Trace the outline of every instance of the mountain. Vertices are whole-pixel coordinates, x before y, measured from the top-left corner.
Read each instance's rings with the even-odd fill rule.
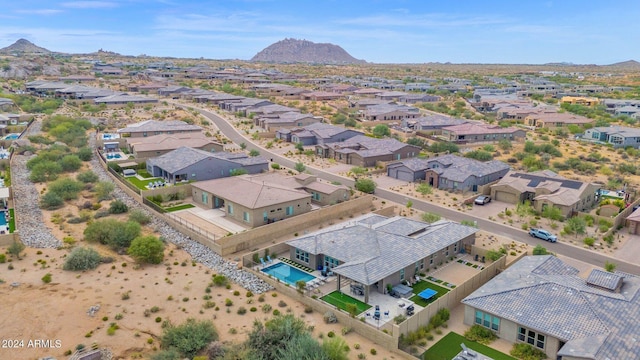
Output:
[[[611,67],[625,68],[636,69],[640,69],[640,62],[633,60],[627,60],[629,61],[620,62],[608,65],[606,66]]]
[[[250,61],[257,62],[294,63],[342,64],[364,64],[366,61],[354,58],[339,46],[328,43],[315,43],[305,40],[291,39],[287,38],[271,45],[256,54]]]
[[[15,53],[30,54],[51,54],[52,52],[44,48],[38,46],[25,39],[19,39],[13,44],[7,47],[0,49],[0,54],[11,54]]]

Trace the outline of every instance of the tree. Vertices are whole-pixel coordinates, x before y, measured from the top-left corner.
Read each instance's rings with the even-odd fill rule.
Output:
[[[378,124],[380,125],[377,125],[373,128],[372,133],[375,137],[380,138],[387,136],[390,136],[391,132],[388,126],[383,124]]]
[[[123,249],[128,247],[133,239],[139,236],[141,228],[139,224],[132,221],[122,222],[115,219],[102,219],[87,225],[83,233],[86,240],[90,242],[98,242],[109,246],[114,249]]]
[[[433,187],[430,185],[426,183],[421,183],[416,187],[416,191],[421,194],[423,195],[432,194],[433,190]]]
[[[504,151],[508,151],[508,150],[512,149],[512,144],[509,140],[505,139],[501,139],[498,143],[499,148]]]
[[[260,155],[260,152],[258,150],[254,149],[252,149],[251,151],[250,149],[249,156],[254,157],[256,157]]]
[[[545,255],[549,254],[549,253],[546,248],[541,245],[538,244],[533,250],[532,253],[534,255]]]
[[[617,266],[615,263],[612,263],[608,261],[606,261],[604,267],[604,269],[608,272],[609,272],[613,273],[615,270]]]
[[[100,201],[107,200],[111,198],[111,193],[114,191],[115,187],[113,183],[106,181],[101,181],[96,184],[95,188],[94,188],[99,202]]]
[[[295,164],[295,170],[299,172],[300,173],[304,172],[306,169],[306,167],[303,162],[299,162]]]
[[[82,161],[90,161],[92,157],[93,153],[91,149],[87,147],[83,147],[78,150],[77,155]]]
[[[97,174],[90,170],[86,171],[78,174],[76,177],[77,180],[84,183],[92,183],[97,182],[99,178]]]
[[[242,142],[240,145],[240,148],[243,150],[245,150],[247,146],[246,143]]]
[[[20,253],[25,250],[25,246],[22,242],[18,241],[14,241],[8,248],[7,250],[8,252],[11,256],[15,256],[19,261],[20,259]]]
[[[218,333],[213,323],[208,320],[199,321],[189,317],[185,323],[177,326],[170,324],[164,328],[160,346],[164,349],[176,349],[184,357],[192,358],[201,350],[205,348],[210,342],[218,340]]]
[[[348,360],[348,354],[349,348],[345,341],[342,337],[335,337],[331,338],[327,338],[322,344],[322,348],[330,360]]]
[[[302,153],[304,150],[304,146],[302,142],[299,142],[295,144],[295,149],[300,153]]]
[[[564,228],[565,233],[570,234],[575,233],[577,238],[578,233],[579,234],[584,234],[586,231],[586,222],[584,218],[582,217],[576,216],[567,220],[567,222]]]
[[[441,218],[441,216],[435,213],[434,213],[427,212],[423,213],[421,217],[423,221],[429,223],[433,223],[439,221]]]
[[[48,191],[53,193],[61,197],[61,198],[66,201],[78,198],[77,197],[79,192],[84,188],[84,184],[80,182],[70,178],[61,178],[49,184]]]
[[[44,161],[35,165],[34,165],[28,178],[33,182],[43,182],[55,180],[62,171],[61,165],[55,162],[51,161]]]
[[[62,207],[64,204],[64,200],[58,195],[49,191],[48,192],[44,194],[40,200],[40,207],[43,209],[51,210],[52,209],[56,209]]]
[[[525,217],[534,213],[534,210],[529,200],[526,200],[526,201],[522,203],[518,203],[517,207],[516,208],[516,214],[520,217],[520,221],[521,220]]]
[[[280,316],[274,317],[264,323],[257,320],[254,322],[252,331],[249,334],[246,344],[256,355],[259,354],[261,359],[266,360],[277,360],[281,359],[280,352],[282,348],[286,348],[289,342],[309,331],[303,320],[290,314]]]
[[[354,187],[358,190],[365,193],[372,194],[375,192],[376,184],[373,180],[364,178],[366,179],[360,179],[355,182]]]
[[[97,251],[91,248],[79,247],[72,250],[70,254],[67,257],[63,266],[63,270],[75,271],[79,271],[95,269],[99,265],[101,261],[101,257]]]
[[[136,261],[143,263],[158,264],[162,262],[164,257],[164,243],[155,236],[150,235],[148,236],[143,236],[135,238],[126,252],[137,260]]]

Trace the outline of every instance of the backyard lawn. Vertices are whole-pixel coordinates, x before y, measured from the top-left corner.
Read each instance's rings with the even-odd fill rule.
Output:
[[[141,169],[139,170],[137,170],[137,174],[141,176],[141,177],[147,179],[145,178],[150,178],[153,176],[145,170]]]
[[[418,294],[427,288],[430,288],[438,292],[437,294],[429,300],[425,300],[416,295],[412,296],[409,300],[413,301],[415,303],[420,306],[425,307],[436,299],[440,297],[450,291],[450,289],[437,285],[432,282],[423,280],[413,285],[413,293]]]
[[[337,290],[328,294],[320,299],[328,303],[337,307],[342,310],[347,311],[346,306],[347,303],[351,303],[356,304],[357,308],[357,313],[359,314],[367,310],[372,307],[372,306],[360,301],[345,294]]]
[[[460,344],[464,343],[468,348],[478,352],[495,360],[516,360],[515,358],[486,346],[466,339],[462,336],[454,332],[450,332],[439,341],[424,352],[421,358],[424,360],[452,360],[462,349]]]
[[[150,183],[155,181],[162,180],[161,178],[151,178],[143,180],[141,180],[136,177],[129,177],[125,179],[129,181],[141,190],[148,190],[146,186]]]
[[[195,207],[194,205],[190,204],[183,204],[177,206],[166,208],[165,209],[166,212],[172,212],[187,209]]]
[[[10,219],[8,223],[9,229],[9,233],[13,233],[15,230],[15,224],[14,209],[9,209]]]

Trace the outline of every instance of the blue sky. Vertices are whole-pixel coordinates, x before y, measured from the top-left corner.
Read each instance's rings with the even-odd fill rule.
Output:
[[[142,55],[221,59],[248,59],[267,46],[286,37],[338,44],[354,57],[377,63],[415,63],[438,62],[469,63],[525,63],[570,62],[580,64],[606,64],[633,59],[640,61],[640,0],[594,1],[557,0],[551,1],[479,1],[389,0],[385,1],[329,0],[306,1],[246,0],[233,1],[157,0],[116,0],[82,1],[32,0],[12,1],[3,1],[0,16],[0,47],[6,47],[22,37],[52,51],[84,53],[102,49],[128,55]]]

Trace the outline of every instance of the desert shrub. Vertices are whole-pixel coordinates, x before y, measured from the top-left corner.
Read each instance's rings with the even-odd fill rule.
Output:
[[[80,160],[85,161],[90,161],[92,157],[93,153],[91,149],[92,148],[85,147],[81,147],[76,154]]]
[[[90,170],[87,171],[79,173],[76,177],[77,180],[84,183],[95,183],[99,178],[97,174]]]
[[[56,209],[62,207],[64,204],[64,200],[60,196],[56,194],[51,192],[47,192],[41,197],[39,206],[43,209],[48,210]]]
[[[245,307],[241,306],[237,309],[237,313],[238,315],[242,315],[246,314],[247,311]]]
[[[112,183],[107,181],[101,181],[96,184],[94,189],[98,198],[98,202],[99,201],[107,200],[111,198],[111,194],[114,190],[116,186]]]
[[[93,222],[86,227],[84,231],[85,240],[92,242],[98,242],[102,244],[108,245],[113,249],[120,249],[129,247],[132,240],[139,236],[141,228],[140,224],[131,221],[123,222],[113,219],[106,219]]]
[[[82,165],[82,160],[76,155],[70,155],[72,154],[64,156],[60,161],[60,164],[64,172],[73,172],[79,170]]]
[[[47,273],[41,279],[46,285],[52,281],[52,275],[51,273]]]
[[[48,191],[57,195],[61,197],[65,201],[71,200],[77,198],[78,194],[85,186],[80,182],[69,178],[62,178],[52,182],[48,187]]]
[[[162,262],[164,257],[164,243],[156,237],[152,235],[140,236],[133,239],[127,251],[127,253],[139,262],[142,263],[158,264]]]
[[[135,209],[130,212],[129,216],[129,220],[132,221],[139,223],[141,225],[145,225],[151,222],[151,217],[148,215],[143,211],[139,209]]]
[[[183,356],[191,358],[210,343],[218,340],[218,333],[214,325],[211,321],[205,320],[200,321],[190,318],[185,323],[176,326],[171,324],[164,328],[160,346],[164,349],[175,349]]]
[[[55,180],[62,171],[61,165],[56,162],[52,161],[45,161],[36,164],[31,168],[31,172],[29,176],[30,181],[35,183]]]
[[[586,237],[583,241],[584,244],[591,247],[592,246],[595,244],[595,239],[591,237]]]
[[[327,311],[323,316],[323,318],[324,322],[329,324],[332,323],[337,323],[338,321],[337,317],[336,316],[333,312],[329,311]]]
[[[93,249],[84,247],[79,247],[72,250],[71,252],[66,258],[63,268],[64,270],[77,271],[87,270],[94,269],[99,265],[101,261],[101,257],[99,253]]]
[[[119,200],[116,200],[111,202],[109,210],[109,213],[114,214],[118,214],[125,213],[128,211],[128,207],[123,201]]]
[[[6,254],[0,254],[0,263],[6,263]]]
[[[225,286],[230,283],[229,282],[228,278],[226,276],[218,274],[213,277],[213,283],[217,286]]]

